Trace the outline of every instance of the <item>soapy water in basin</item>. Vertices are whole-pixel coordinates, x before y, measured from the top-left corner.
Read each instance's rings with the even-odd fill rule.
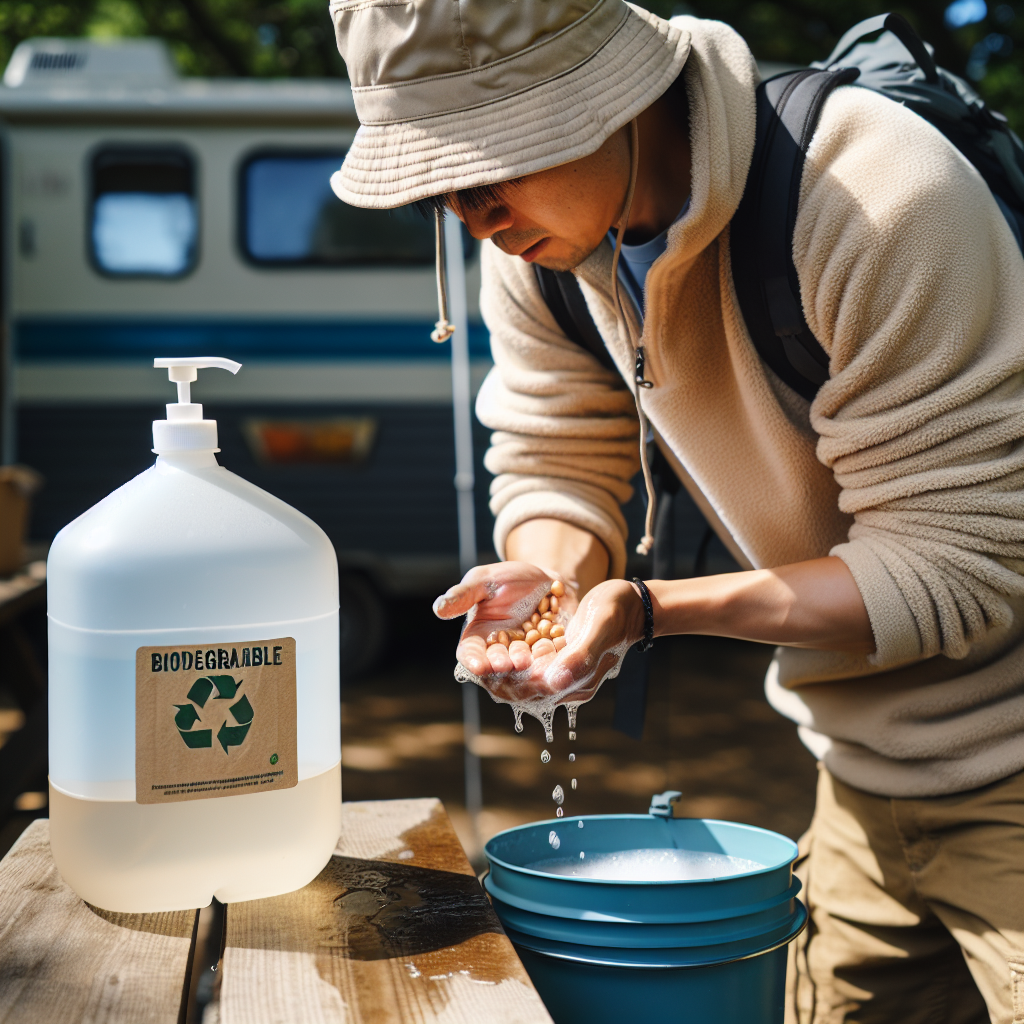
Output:
[[[582,854],[538,860],[524,866],[534,870],[557,875],[613,881],[680,881],[726,877],[762,869],[764,865],[755,861],[719,853],[672,849],[654,848],[605,853]]]

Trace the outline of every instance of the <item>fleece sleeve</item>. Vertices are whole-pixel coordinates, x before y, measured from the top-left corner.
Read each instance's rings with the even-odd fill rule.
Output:
[[[483,244],[481,310],[490,334],[494,364],[479,393],[476,408],[479,421],[494,431],[484,463],[494,477],[491,487],[491,508],[496,518],[494,544],[502,558],[508,532],[524,521],[537,518],[563,519],[595,534],[609,550],[612,576],[624,573],[627,527],[619,506],[632,496],[631,479],[639,469],[638,424],[632,396],[619,376],[603,367],[593,356],[565,337],[541,297],[531,266],[487,243]]]
[[[1024,593],[1024,260],[983,179],[934,128],[896,103],[854,86],[837,90],[828,101],[805,168],[793,250],[808,324],[831,356],[831,377],[811,405],[812,424],[819,435],[818,458],[832,469],[841,489],[840,508],[855,518],[847,541],[832,551],[848,565],[864,598],[876,639],[876,664],[886,666],[940,654],[959,659],[993,627],[1010,623],[1009,597]]]

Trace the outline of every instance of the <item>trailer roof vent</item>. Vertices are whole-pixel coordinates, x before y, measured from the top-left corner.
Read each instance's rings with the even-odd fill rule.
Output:
[[[43,88],[56,85],[87,82],[91,85],[165,86],[179,78],[167,47],[161,40],[147,39],[107,41],[51,38],[35,38],[20,43],[14,51],[3,75],[3,84],[9,87]]]

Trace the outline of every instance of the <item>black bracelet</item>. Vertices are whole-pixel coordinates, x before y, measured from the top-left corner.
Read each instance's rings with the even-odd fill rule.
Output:
[[[634,649],[641,654],[653,647],[654,635],[654,622],[652,601],[646,584],[640,579],[634,577],[630,581],[637,586],[644,608],[645,620],[644,637],[634,645]]]

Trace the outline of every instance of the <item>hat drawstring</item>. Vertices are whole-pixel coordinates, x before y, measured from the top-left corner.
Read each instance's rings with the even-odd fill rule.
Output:
[[[624,234],[627,228],[638,175],[639,145],[637,120],[631,121],[631,146],[630,177],[622,215],[617,233],[612,265],[612,278],[613,294],[618,312],[634,351],[636,369],[634,394],[640,429],[640,457],[648,500],[645,521],[645,532],[635,551],[642,556],[649,554],[654,544],[653,532],[656,508],[655,491],[647,454],[648,423],[641,401],[642,390],[654,386],[643,377],[644,355],[640,339],[633,336],[620,293],[618,270]]]
[[[439,317],[430,336],[435,343],[443,343],[451,337],[455,330],[455,326],[449,322],[448,317],[446,259],[446,249],[444,233],[445,209],[435,209],[436,269]]]

